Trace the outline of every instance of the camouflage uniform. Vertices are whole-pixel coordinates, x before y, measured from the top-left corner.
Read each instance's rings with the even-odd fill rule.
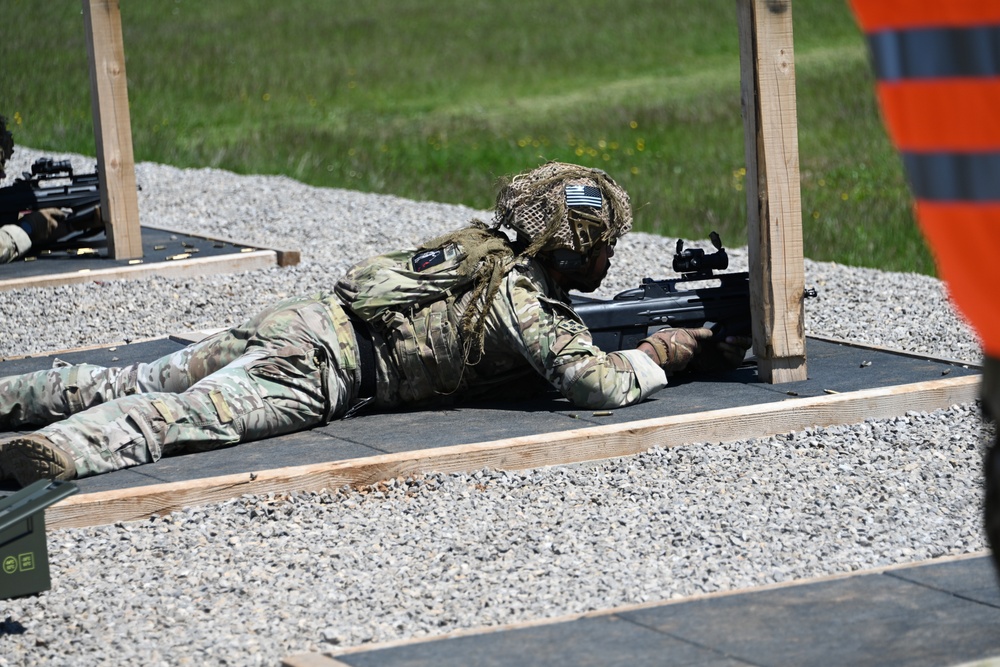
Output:
[[[18,225],[11,224],[0,227],[0,263],[8,263],[13,261],[26,254],[32,248],[32,242],[28,234]]]
[[[332,294],[282,301],[243,325],[218,334],[151,363],[139,363],[119,369],[86,365],[66,366],[0,380],[0,426],[49,423],[36,433],[73,455],[78,478],[154,461],[170,453],[205,450],[305,429],[343,416],[358,399],[361,378],[357,339],[347,314]],[[457,324],[471,293],[457,299],[440,300],[399,318],[373,335],[377,373],[376,405],[382,408],[447,400],[451,395],[484,396],[525,386],[525,378],[544,377],[575,405],[591,408],[613,408],[635,403],[666,385],[665,373],[645,354],[637,350],[605,354],[593,345],[589,332],[569,306],[565,296],[536,261],[525,259],[509,272],[487,315],[485,352],[476,364],[465,366]]]
[[[0,473],[23,479],[40,475],[81,477],[153,461],[173,452],[203,450],[297,431],[344,416],[348,410],[374,400],[376,407],[431,404],[461,397],[512,396],[543,378],[578,407],[612,409],[637,402],[666,385],[665,371],[640,349],[606,354],[594,345],[589,331],[572,309],[563,287],[601,283],[616,239],[632,227],[628,196],[605,172],[552,162],[514,179],[498,196],[494,229],[478,221],[416,249],[382,255],[357,264],[337,284],[334,293],[283,301],[244,324],[154,362],[111,369],[85,365],[58,368],[0,380],[0,427],[49,423],[35,433],[0,444]]]
[[[487,313],[484,353],[476,363],[465,365],[458,322],[471,297],[471,291],[454,300],[439,300],[410,315],[396,312],[377,337],[379,375],[377,405],[384,406],[431,403],[453,394],[465,397],[483,397],[499,391],[508,397],[531,384],[524,381],[540,375],[576,406],[602,409],[633,405],[666,385],[665,372],[643,352],[634,350],[606,354],[594,345],[589,331],[569,305],[568,297],[551,279],[537,260],[523,259],[505,276],[500,291]]]
[[[281,301],[244,324],[218,334],[151,363],[139,363],[121,368],[106,368],[90,365],[65,366],[0,380],[0,426],[10,428],[25,424],[50,424],[35,433],[72,454],[78,478],[158,460],[163,455],[185,451],[200,451],[300,430],[342,416],[356,396],[360,378],[357,363],[355,334],[346,314],[331,294]]]

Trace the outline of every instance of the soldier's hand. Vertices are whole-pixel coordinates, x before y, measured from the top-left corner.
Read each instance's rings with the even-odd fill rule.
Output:
[[[68,215],[59,208],[47,208],[34,211],[21,218],[18,223],[29,235],[33,242],[46,241],[54,235],[60,224]]]
[[[708,341],[702,344],[701,348],[689,367],[692,370],[705,371],[732,370],[739,367],[743,362],[747,351],[753,346],[751,337],[729,336],[722,340],[716,341]]]
[[[663,370],[675,372],[683,370],[690,364],[695,357],[702,342],[710,339],[713,335],[711,330],[706,328],[683,329],[663,328],[640,342],[639,348],[651,356]]]
[[[101,215],[101,210],[98,204],[87,214],[77,218],[65,225],[66,229],[65,234],[61,234],[60,237],[71,232],[95,231],[104,228],[104,224]]]
[[[727,336],[724,340],[717,343],[717,346],[724,360],[730,367],[735,368],[742,364],[746,356],[747,351],[751,349],[753,344],[752,338],[747,336]]]

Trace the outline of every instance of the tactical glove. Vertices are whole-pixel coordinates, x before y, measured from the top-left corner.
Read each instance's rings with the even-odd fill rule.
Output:
[[[666,371],[677,372],[685,369],[695,356],[699,349],[700,342],[710,339],[713,335],[711,330],[707,328],[684,329],[664,328],[656,332],[649,337],[642,340],[639,344],[648,343],[653,349],[658,365]]]
[[[732,370],[738,368],[742,363],[748,350],[752,345],[752,339],[748,337],[728,336],[724,340],[716,341],[708,341],[701,343],[699,351],[688,367],[689,370],[705,372],[709,371]]]
[[[66,222],[66,232],[60,235],[60,237],[71,232],[88,232],[103,229],[104,225],[101,215],[101,210],[100,205],[96,205],[91,212],[83,217],[78,217],[71,222]]]
[[[48,240],[56,231],[60,224],[68,215],[59,208],[47,208],[34,211],[21,218],[18,223],[28,234],[33,243]]]

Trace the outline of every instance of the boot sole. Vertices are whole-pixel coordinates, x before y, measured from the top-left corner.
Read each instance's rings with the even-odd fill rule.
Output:
[[[15,479],[17,483],[23,487],[42,479],[68,480],[76,477],[76,470],[72,460],[65,452],[48,442],[29,438],[14,438],[3,445],[3,468],[6,475]]]

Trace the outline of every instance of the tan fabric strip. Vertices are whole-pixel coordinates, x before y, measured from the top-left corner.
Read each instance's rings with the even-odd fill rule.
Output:
[[[165,402],[157,399],[151,401],[152,405],[168,424],[174,423],[176,421],[176,417]]]
[[[218,414],[221,423],[229,423],[233,421],[234,416],[224,397],[221,392],[217,390],[213,390],[209,394]]]

